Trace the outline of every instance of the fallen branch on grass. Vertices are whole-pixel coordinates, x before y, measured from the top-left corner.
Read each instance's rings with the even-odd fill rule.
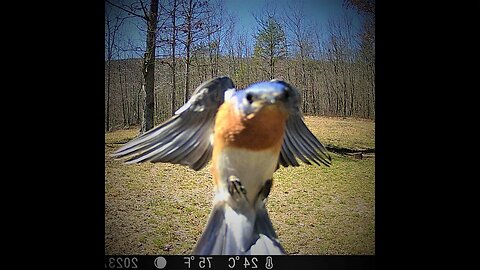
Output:
[[[369,157],[374,156],[375,152],[375,148],[357,149],[353,149],[335,146],[333,145],[327,145],[325,148],[329,151],[335,153],[343,155],[347,155],[352,156],[357,159],[363,159],[363,157]]]

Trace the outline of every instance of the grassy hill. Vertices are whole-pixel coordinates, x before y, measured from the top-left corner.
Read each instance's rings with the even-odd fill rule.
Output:
[[[127,165],[118,160],[113,160],[110,156],[119,146],[138,135],[138,128],[105,133],[105,254],[142,254],[153,255],[160,254],[173,255],[188,254],[201,234],[211,209],[213,196],[213,186],[209,165],[198,173],[182,165],[150,163]],[[331,153],[333,159],[331,167],[306,166],[281,168],[274,174],[274,183],[267,207],[281,243],[289,254],[375,254],[375,158],[373,154],[361,159],[357,159],[351,156]],[[375,122],[370,120],[328,117],[306,117],[305,121],[314,134],[326,145],[332,148],[345,148],[354,151],[375,148]]]

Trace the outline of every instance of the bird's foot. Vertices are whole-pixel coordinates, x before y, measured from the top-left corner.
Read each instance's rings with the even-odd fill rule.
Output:
[[[273,180],[272,179],[268,179],[265,183],[263,187],[260,190],[258,194],[258,198],[264,202],[265,204],[270,193],[273,182]]]
[[[230,194],[233,198],[238,198],[239,196],[242,198],[247,199],[246,195],[246,191],[239,178],[233,175],[229,177],[227,182],[228,186],[228,190]]]

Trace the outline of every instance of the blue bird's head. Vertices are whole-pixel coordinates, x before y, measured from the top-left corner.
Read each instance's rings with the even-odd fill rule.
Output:
[[[238,110],[247,116],[253,116],[264,109],[269,108],[279,109],[287,115],[289,115],[294,112],[298,111],[298,107],[300,102],[300,96],[297,90],[287,83],[280,80],[273,80],[271,81],[259,82],[249,86],[235,95],[235,100]]]

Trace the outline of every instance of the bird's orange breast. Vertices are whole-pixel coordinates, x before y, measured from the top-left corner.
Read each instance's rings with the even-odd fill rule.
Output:
[[[215,146],[228,147],[232,147],[243,148],[251,150],[263,150],[270,149],[275,152],[279,151],[283,141],[286,121],[286,113],[276,105],[272,105],[266,106],[256,113],[247,116],[243,115],[236,111],[234,106],[229,103],[224,103],[219,109],[216,117],[214,138]]]
[[[243,158],[252,159],[259,158],[254,154],[247,158],[249,152],[271,152],[271,156],[276,160],[271,164],[273,168],[258,168],[250,167],[249,171],[271,170],[269,178],[274,170],[277,162],[284,136],[287,114],[277,105],[266,106],[254,115],[245,116],[237,111],[232,103],[226,102],[219,109],[216,116],[214,132],[214,140],[212,158],[212,174],[217,187],[221,186],[222,171],[234,171],[242,168],[221,168],[227,163],[220,161],[221,157],[229,161],[228,166],[241,166],[234,161],[238,161],[236,157],[229,158],[224,156],[227,153],[235,155],[236,151],[224,151],[229,148],[248,150],[240,152],[244,153]],[[264,166],[262,162],[257,162],[258,166]],[[242,179],[242,181],[247,181],[250,179]]]

